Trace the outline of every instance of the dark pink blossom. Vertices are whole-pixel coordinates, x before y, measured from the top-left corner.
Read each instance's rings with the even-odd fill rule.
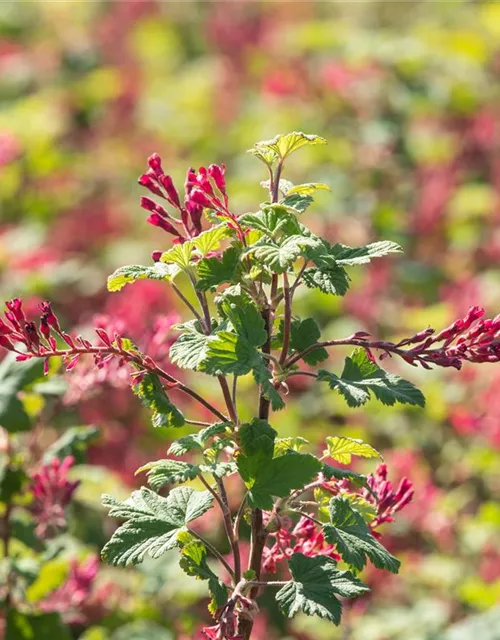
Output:
[[[40,471],[32,475],[31,489],[33,496],[33,502],[31,507],[36,523],[36,533],[41,538],[48,538],[61,529],[66,527],[65,509],[70,502],[74,493],[80,482],[68,480],[68,471],[74,463],[74,457],[68,456],[61,461],[57,458],[52,459],[49,463],[43,465]]]
[[[379,464],[376,469],[375,474],[369,474],[367,481],[371,492],[366,489],[363,492],[363,496],[376,507],[376,517],[370,524],[373,534],[379,537],[378,533],[374,531],[380,525],[387,522],[394,522],[394,514],[402,509],[412,501],[414,494],[413,483],[406,477],[402,478],[396,490],[387,478],[388,474],[387,464]]]

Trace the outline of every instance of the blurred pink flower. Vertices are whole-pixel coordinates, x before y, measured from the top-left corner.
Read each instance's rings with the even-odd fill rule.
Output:
[[[31,490],[34,497],[31,509],[37,523],[36,533],[42,540],[55,534],[57,530],[66,528],[65,508],[70,502],[74,493],[80,482],[76,481],[71,482],[68,478],[68,471],[74,463],[74,457],[68,456],[61,461],[57,458],[52,459],[49,463],[43,465],[40,471],[32,475]]]
[[[80,563],[75,559],[72,560],[69,575],[63,584],[54,591],[45,597],[39,604],[41,611],[46,613],[53,612],[60,613],[66,623],[80,623],[85,622],[87,617],[83,611],[84,607],[89,601],[93,588],[99,565],[99,560],[97,556],[91,556],[84,561]],[[101,598],[105,595],[101,591]]]

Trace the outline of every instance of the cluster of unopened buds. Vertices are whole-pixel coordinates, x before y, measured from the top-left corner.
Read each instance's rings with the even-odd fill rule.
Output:
[[[68,472],[74,462],[73,456],[68,456],[61,461],[57,458],[52,459],[49,463],[43,465],[41,469],[33,475],[30,489],[33,495],[32,512],[37,523],[35,531],[41,539],[45,539],[62,529],[66,527],[65,509],[69,504],[76,489],[80,483],[79,481],[69,481]]]
[[[188,168],[184,187],[185,195],[183,204],[170,175],[165,174],[162,165],[162,160],[158,154],[154,154],[148,158],[149,169],[139,177],[139,184],[148,189],[152,194],[165,200],[171,208],[178,212],[178,216],[173,214],[163,206],[146,196],[141,198],[141,206],[149,212],[148,222],[174,236],[174,242],[181,243],[200,234],[202,230],[202,213],[205,208],[212,210],[219,216],[229,220],[229,225],[237,231],[239,236],[242,232],[235,215],[231,213],[228,207],[228,198],[226,190],[225,173],[225,165],[211,164],[208,168],[200,167],[197,173],[193,168]]]
[[[130,343],[117,333],[112,336],[104,328],[96,327],[95,331],[100,341],[99,345],[94,345],[91,341],[79,335],[75,337],[68,334],[61,329],[58,319],[52,310],[49,302],[40,303],[41,316],[39,326],[34,322],[27,319],[24,313],[21,299],[15,299],[6,303],[7,310],[5,314],[6,322],[0,318],[0,346],[10,351],[17,353],[16,359],[21,362],[35,357],[44,358],[44,373],[48,373],[50,358],[56,356],[62,357],[68,371],[72,370],[84,354],[92,354],[97,367],[102,368],[114,358],[118,358],[120,366],[128,362],[137,365],[134,375],[135,381],[139,381],[145,368],[156,368],[155,364],[151,358],[130,347]],[[62,339],[68,348],[59,348],[56,337]]]
[[[477,363],[490,362],[500,362],[500,314],[492,319],[482,319],[485,312],[479,305],[470,308],[464,318],[456,320],[449,326],[436,334],[434,328],[428,328],[396,343],[383,341],[370,341],[367,332],[358,332],[346,340],[338,341],[332,341],[328,344],[350,344],[364,347],[369,353],[371,349],[378,349],[384,352],[380,359],[395,354],[413,366],[421,365],[424,369],[431,369],[432,365],[460,369],[464,361]]]
[[[412,501],[414,494],[413,482],[404,476],[401,480],[396,490],[388,478],[388,470],[386,464],[380,464],[377,467],[374,475],[370,474],[367,478],[367,483],[370,490],[364,489],[362,494],[365,499],[373,504],[376,510],[376,515],[374,519],[370,524],[373,535],[380,538],[380,534],[375,529],[384,523],[394,522],[394,514],[402,509]]]

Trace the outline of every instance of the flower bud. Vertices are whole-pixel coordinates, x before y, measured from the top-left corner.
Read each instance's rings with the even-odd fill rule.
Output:
[[[164,175],[161,158],[157,153],[153,153],[148,159],[148,164],[150,168],[155,174],[157,176]]]
[[[224,164],[220,166],[215,164],[211,164],[208,168],[208,174],[213,180],[218,190],[224,195],[226,195],[226,184],[224,175],[225,173],[225,166]]]
[[[138,183],[148,189],[149,191],[158,196],[164,198],[164,195],[160,188],[155,184],[155,180],[147,173],[140,175]]]
[[[156,250],[152,252],[151,257],[152,259],[155,263],[160,261],[161,256],[163,252],[159,250]]]
[[[22,309],[22,301],[19,297],[12,300],[7,302],[6,301],[6,306],[11,313],[14,318],[20,323],[25,322],[26,320],[24,313]]]
[[[212,202],[208,196],[198,187],[194,187],[191,191],[189,195],[189,201],[202,207],[207,208],[213,208]]]
[[[166,231],[167,232],[180,238],[182,237],[176,228],[169,221],[162,217],[157,213],[153,213],[147,218],[147,222]]]
[[[180,209],[181,207],[179,195],[173,183],[172,177],[168,175],[164,175],[159,178],[160,183],[166,191],[168,200],[175,208]]]

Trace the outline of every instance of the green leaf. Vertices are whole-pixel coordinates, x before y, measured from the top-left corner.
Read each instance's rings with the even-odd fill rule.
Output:
[[[246,151],[253,155],[270,167],[276,161],[278,157],[276,153],[272,150],[268,148],[257,146],[260,144],[258,143],[252,148]]]
[[[168,454],[179,456],[183,455],[193,450],[197,449],[201,451],[206,446],[208,441],[214,436],[224,434],[231,425],[229,422],[218,422],[197,432],[198,433],[191,434],[173,442],[168,450]]]
[[[367,477],[364,475],[344,469],[339,468],[323,463],[322,472],[327,480],[334,478],[338,480],[348,480],[354,484],[355,486],[368,488]]]
[[[292,321],[290,329],[290,351],[300,352],[315,344],[321,336],[319,328],[316,322],[313,318],[307,318],[304,320],[296,319]],[[323,361],[328,358],[328,353],[325,348],[321,347],[305,355],[302,359],[308,364],[313,366]]]
[[[280,274],[288,270],[290,266],[299,256],[304,255],[304,248],[315,243],[313,239],[299,235],[294,235],[289,237],[279,244],[271,240],[262,240],[248,247],[243,253],[243,255],[251,254],[259,261],[276,273]]]
[[[274,445],[277,433],[269,424],[266,420],[255,418],[249,423],[242,424],[238,432],[241,448],[244,454],[251,456],[262,452],[267,460],[273,457]]]
[[[329,542],[335,544],[339,553],[345,562],[359,571],[363,569],[366,564],[367,558],[379,569],[385,569],[393,573],[397,573],[401,563],[385,549],[373,536],[362,515],[351,506],[348,499],[342,496],[335,496],[330,502],[330,523],[324,526],[325,539]]]
[[[279,411],[285,407],[285,403],[272,382],[272,374],[265,360],[259,355],[259,360],[253,365],[253,373],[256,383],[260,385],[261,390],[265,398],[270,401],[273,411]]]
[[[170,361],[181,368],[196,370],[203,359],[208,341],[209,337],[201,331],[198,321],[192,321],[181,326],[188,330],[180,336],[171,346],[169,350]]]
[[[292,580],[284,585],[276,595],[276,600],[280,608],[286,616],[290,618],[301,611],[310,617],[315,615],[339,625],[343,606],[337,597],[352,598],[368,592],[370,589],[348,571],[339,571],[334,560],[324,556],[309,557],[299,553],[294,553],[289,562],[289,566]]]
[[[313,195],[316,191],[321,190],[332,191],[328,185],[321,183],[304,183],[304,184],[292,186],[289,188],[286,194],[288,196],[296,194],[299,195],[304,195],[308,196]]]
[[[218,249],[222,240],[232,235],[232,231],[226,223],[223,223],[204,231],[191,240],[192,244],[201,255],[204,258],[208,252],[209,253]]]
[[[177,244],[167,251],[162,254],[160,261],[163,263],[176,265],[180,270],[186,270],[190,267],[194,245],[192,241],[187,241],[182,244]]]
[[[158,491],[167,484],[180,483],[193,479],[199,474],[199,469],[194,465],[181,461],[169,459],[163,459],[145,464],[136,470],[135,475],[146,471],[147,475],[148,483],[154,491]]]
[[[222,331],[209,338],[203,361],[199,364],[199,370],[203,371],[212,375],[244,375],[250,372],[254,366],[259,364],[260,356],[259,352],[246,339],[228,331]]]
[[[310,267],[305,270],[302,277],[304,282],[308,288],[316,288],[325,293],[343,296],[349,288],[349,278],[346,271],[341,266],[333,265],[332,266],[317,268]]]
[[[269,151],[282,160],[295,151],[306,145],[328,144],[325,139],[317,135],[306,134],[302,132],[293,132],[285,134],[279,134],[270,140],[257,142],[254,146],[255,151],[249,150],[256,155],[261,155],[268,159],[274,157],[269,154]]]
[[[284,205],[291,207],[296,210],[298,214],[305,212],[310,205],[311,205],[313,201],[313,197],[310,195],[303,195],[297,193],[288,195],[281,201]]]
[[[157,262],[150,266],[136,265],[129,265],[120,267],[112,274],[107,278],[107,285],[108,291],[113,292],[120,291],[126,285],[141,280],[147,279],[165,281],[171,281],[178,272],[177,266],[172,264],[165,264],[161,262]]]
[[[186,574],[201,580],[207,580],[210,593],[213,600],[208,610],[215,611],[226,604],[228,597],[228,591],[226,586],[220,581],[218,577],[210,568],[206,560],[207,551],[205,545],[188,533],[181,533],[178,538],[181,549],[181,554],[180,565]]]
[[[291,452],[286,455],[270,459],[257,452],[250,456],[240,455],[237,462],[240,474],[249,492],[248,498],[250,506],[267,510],[271,510],[273,506],[273,496],[287,497],[292,490],[301,488],[310,482],[318,474],[322,465],[314,455]]]
[[[71,640],[71,634],[68,628],[63,623],[58,613],[49,613],[38,615],[29,615],[13,609],[8,609],[7,616],[5,634],[5,640]]]
[[[375,363],[371,361],[364,349],[356,349],[345,361],[344,369],[340,377],[323,370],[318,371],[318,381],[327,381],[331,389],[337,389],[345,399],[349,407],[358,407],[366,403],[370,397],[370,392],[383,404],[391,406],[397,403],[415,405],[424,407],[425,399],[422,393],[410,382],[394,374],[387,373]]]
[[[43,456],[44,462],[49,462],[52,458],[57,458],[61,460],[68,456],[73,456],[78,464],[85,462],[85,454],[90,444],[96,440],[99,434],[99,429],[92,426],[80,426],[78,427],[72,427],[69,429],[51,445],[47,448]]]
[[[198,468],[201,473],[207,473],[212,475],[217,478],[221,478],[225,476],[230,475],[236,472],[237,468],[236,463],[232,462],[220,462],[212,464],[200,464]]]
[[[216,257],[204,258],[197,264],[198,281],[196,287],[201,291],[206,291],[214,288],[223,283],[232,282],[236,277],[241,266],[240,261],[240,250],[235,247],[230,247],[225,250],[220,259]]]
[[[299,452],[301,451],[303,447],[310,443],[309,441],[301,437],[297,436],[298,437],[292,437],[280,438],[275,441],[274,452],[274,457],[278,457],[284,455],[290,451]]]
[[[2,458],[0,460],[0,502],[5,503],[11,503],[15,496],[23,492],[25,486],[29,479],[21,464],[21,462],[17,460],[12,460],[9,462],[7,457],[2,454]]]
[[[111,564],[123,566],[133,565],[142,562],[146,554],[155,559],[161,556],[164,552],[177,546],[177,536],[182,531],[187,531],[186,525],[203,514],[212,507],[213,497],[208,491],[197,492],[189,487],[181,487],[171,490],[166,499],[143,486],[140,490],[134,491],[128,500],[121,502],[105,494],[102,499],[103,505],[110,509],[109,513],[111,517],[122,518],[126,520],[114,533],[102,550],[102,556],[105,561]]]
[[[326,437],[327,448],[324,452],[325,455],[328,455],[338,462],[346,465],[351,463],[352,455],[368,458],[374,458],[378,457],[382,459],[381,454],[375,449],[361,440],[353,438],[341,436]]]
[[[331,254],[339,265],[351,266],[369,263],[371,259],[385,256],[391,253],[399,253],[403,251],[399,244],[389,241],[380,241],[365,246],[357,247],[351,247],[341,244],[337,244],[331,247]]]
[[[272,495],[281,497],[285,497],[293,489],[300,488],[309,482],[318,472],[321,468],[321,464],[314,456],[293,452],[274,458],[276,432],[265,420],[255,419],[250,423],[241,425],[239,432],[241,452],[237,461],[239,471],[249,491],[250,503],[260,508],[267,509],[272,508]]]
[[[238,336],[244,338],[251,346],[256,347],[260,346],[267,340],[267,333],[265,329],[265,323],[257,306],[246,293],[241,292],[236,289],[235,293],[227,291],[221,301],[219,306],[223,315],[228,318]]]
[[[159,379],[156,375],[148,373],[144,375],[141,381],[132,387],[133,391],[140,399],[144,406],[153,411],[152,421],[153,427],[179,427],[184,425],[185,421],[182,414],[170,401]]]
[[[24,389],[43,376],[43,364],[40,359],[36,358],[21,362],[16,361],[16,355],[10,352],[0,363],[0,423],[8,432],[12,433],[31,430],[31,419],[17,393]]]
[[[241,215],[238,221],[244,226],[259,231],[267,236],[274,238],[280,231],[287,236],[300,234],[300,227],[294,214],[289,212],[287,208],[278,204],[265,206],[258,212]]]

